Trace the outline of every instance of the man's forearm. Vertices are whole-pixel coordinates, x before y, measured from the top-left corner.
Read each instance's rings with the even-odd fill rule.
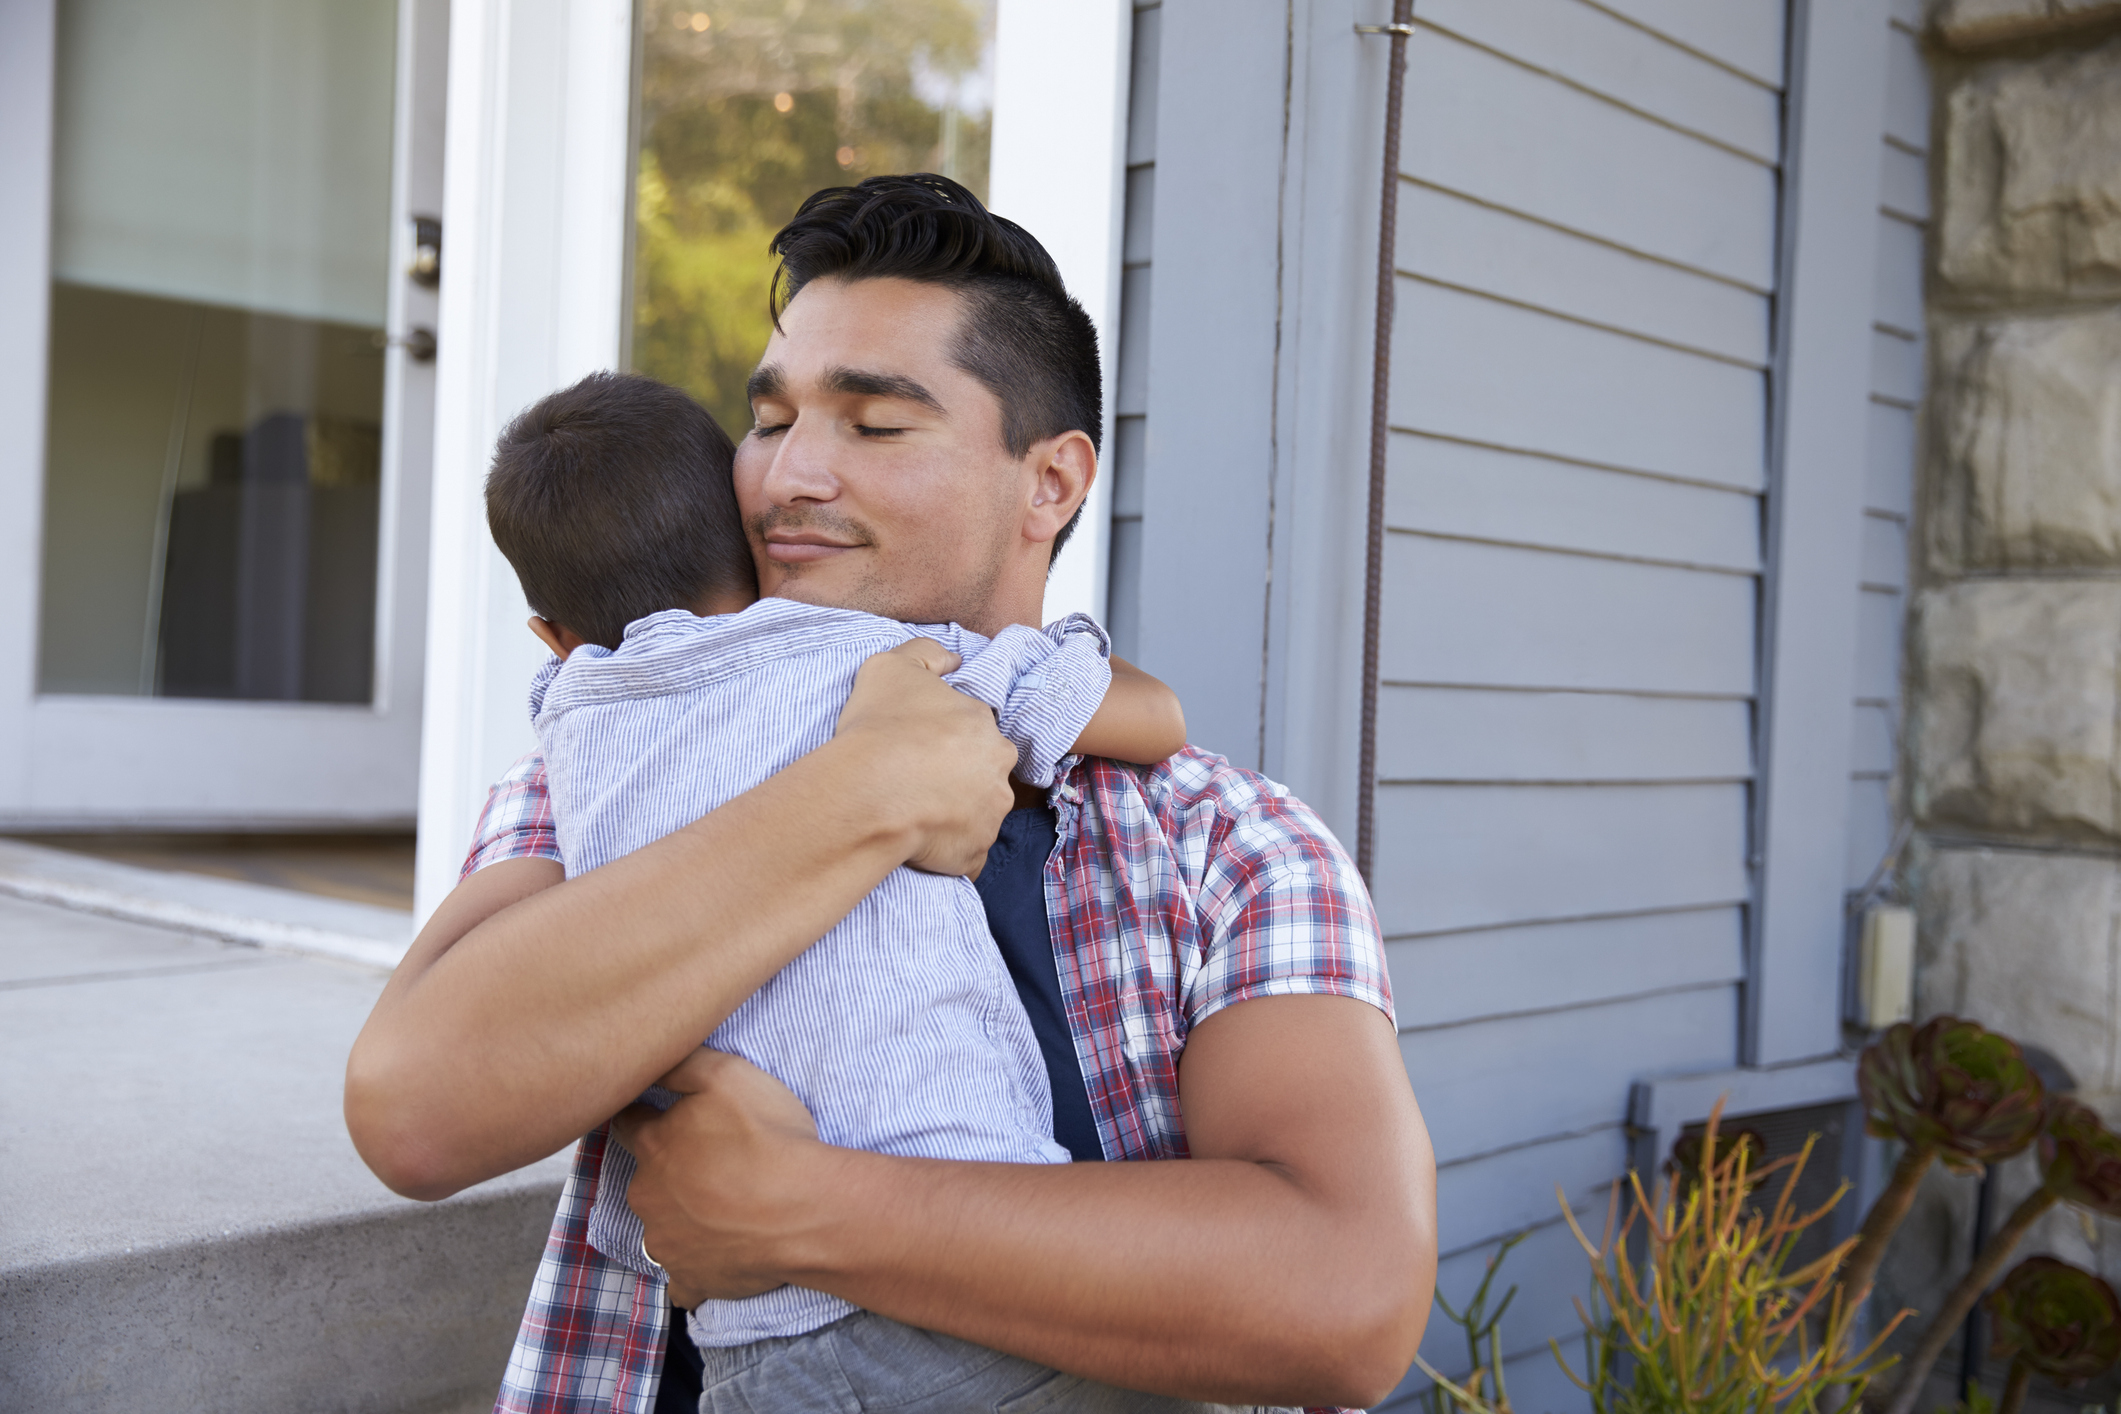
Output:
[[[565,885],[536,891],[443,945],[425,935],[395,976],[351,1055],[347,1088],[347,1123],[358,1147],[385,1181],[410,1196],[437,1197],[553,1153],[631,1101],[778,971],[831,927],[906,856],[906,845],[866,793],[853,791],[829,746],[691,826]],[[451,920],[440,912],[430,927],[448,933]]]
[[[836,1150],[819,1177],[858,1197],[838,1206],[837,1221],[810,1234],[785,1268],[788,1278],[891,1317],[1123,1387],[1217,1402],[1367,1405],[1392,1387],[1411,1360],[1426,1313],[1428,1285],[1416,1223],[1356,1219],[1274,1166],[1234,1160],[1089,1164],[1047,1168],[896,1159]]]
[[[635,1111],[622,1118],[619,1132],[640,1162],[629,1193],[679,1303],[751,1294],[787,1282],[830,1292],[879,1313],[1122,1386],[1222,1402],[1368,1404],[1385,1395],[1412,1362],[1434,1284],[1434,1162],[1389,1021],[1368,1003],[1331,995],[1263,997],[1227,1007],[1193,1028],[1178,1076],[1192,1160],[1020,1166],[906,1159],[823,1146],[796,1097],[753,1066],[703,1051],[668,1080],[684,1097],[664,1115]]]

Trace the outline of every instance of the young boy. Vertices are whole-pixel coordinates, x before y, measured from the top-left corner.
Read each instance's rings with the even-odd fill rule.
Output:
[[[1062,757],[1081,752],[1147,764],[1183,745],[1183,719],[1167,687],[1121,664],[1115,673],[1102,629],[1078,615],[1041,632],[1012,625],[991,641],[954,625],[913,627],[862,613],[757,597],[753,563],[731,483],[732,443],[687,395],[636,375],[597,374],[532,406],[501,434],[486,491],[489,525],[538,616],[531,625],[556,655],[534,682],[530,705],[549,774],[558,843],[570,878],[683,827],[827,741],[863,660],[916,636],[934,637],[965,660],[947,680],[995,709],[1000,730],[1019,748],[1018,778],[1050,786]],[[844,920],[720,1024],[705,1044],[743,1056],[786,1083],[809,1109],[825,1142],[893,1154],[1024,1163],[1066,1162],[1068,1153],[1052,1139],[1050,1086],[1029,1022],[969,881],[898,869]],[[690,1336],[709,1353],[771,1343],[775,1366],[799,1365],[803,1337],[855,1314],[852,1305],[818,1291],[787,1287],[743,1300],[705,1302],[690,1314]],[[606,1149],[590,1224],[591,1243],[606,1256],[660,1282],[625,1196],[633,1160],[615,1144]]]

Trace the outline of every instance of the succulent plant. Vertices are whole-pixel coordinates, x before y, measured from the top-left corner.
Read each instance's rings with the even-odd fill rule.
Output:
[[[2108,1283],[2093,1274],[2052,1257],[2036,1255],[2018,1264],[1985,1302],[1995,1322],[1994,1354],[2016,1357],[2036,1373],[2064,1388],[2080,1384],[2121,1361],[2121,1303]]]
[[[1892,1235],[1909,1210],[1923,1175],[1934,1158],[1962,1172],[2022,1151],[2038,1134],[2045,1108],[2045,1088],[2015,1042],[1976,1023],[1942,1015],[1918,1027],[1905,1022],[1894,1025],[1860,1055],[1857,1079],[1871,1135],[1900,1139],[1904,1146],[1889,1182],[1864,1219],[1858,1245],[1842,1269],[1841,1282],[1851,1302],[1860,1302],[1869,1290]]]
[[[1981,1250],[1972,1267],[1948,1295],[1906,1363],[1887,1414],[1913,1414],[1921,1383],[2011,1251],[2040,1217],[2059,1202],[2069,1202],[2109,1216],[2121,1217],[2121,1138],[2106,1127],[2096,1112],[2074,1100],[2059,1096],[2047,1102],[2047,1118],[2040,1135],[2041,1185],[2023,1199]]]
[[[1942,1015],[1918,1027],[1899,1022],[1861,1054],[1857,1079],[1873,1135],[1898,1138],[1912,1149],[1928,1150],[1954,1170],[1966,1171],[2022,1151],[2039,1133],[2045,1090],[2017,1043],[1976,1023]]]
[[[2121,1217],[2121,1136],[2108,1129],[2094,1110],[2074,1100],[2058,1096],[2048,1102],[2049,1115],[2038,1142],[2044,1186],[2054,1190],[2059,1199],[2111,1217]]]

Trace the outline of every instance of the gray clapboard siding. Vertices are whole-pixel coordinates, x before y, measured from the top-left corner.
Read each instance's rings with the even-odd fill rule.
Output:
[[[1439,1250],[1446,1259],[1511,1234],[1554,1221],[1560,1212],[1560,1190],[1576,1206],[1602,1212],[1605,1190],[1625,1167],[1627,1141],[1624,1127],[1615,1123],[1594,1130],[1443,1165],[1438,1171]]]
[[[1380,692],[1379,769],[1382,779],[1404,782],[1568,782],[1739,779],[1752,772],[1751,707],[1745,700],[1660,697],[1626,693],[1501,691],[1475,687],[1386,687]]]
[[[1504,1373],[1509,1396],[1514,1409],[1547,1414],[1589,1408],[1588,1399],[1556,1362],[1552,1349],[1543,1343],[1504,1361]],[[1375,1407],[1381,1414],[1429,1409],[1428,1382],[1416,1371],[1386,1400]],[[1579,1323],[1560,1333],[1557,1343],[1569,1363],[1569,1369],[1583,1373],[1582,1331]],[[1589,1295],[1588,1265],[1575,1276],[1577,1295]],[[1448,1378],[1464,1373],[1456,1367],[1464,1365],[1463,1343],[1459,1343]],[[1516,1267],[1512,1263],[1497,1282],[1497,1290],[1507,1290]],[[1565,1280],[1572,1279],[1565,1268],[1560,1275]]]
[[[1594,0],[1598,7],[1628,19],[1678,45],[1779,91],[1785,70],[1784,0],[1728,0],[1705,4],[1700,0]]]
[[[1900,594],[1865,588],[1858,593],[1858,654],[1857,697],[1861,700],[1897,700],[1901,651],[1903,606]]]
[[[1563,786],[1382,786],[1377,801],[1380,864],[1372,881],[1375,901],[1386,935],[1430,934],[1524,922],[1740,902],[1746,900],[1747,789],[1743,783]],[[1521,1139],[1547,1132],[1526,1127]],[[1610,1107],[1624,1091],[1605,1097]]]
[[[1685,479],[1756,489],[1763,483],[1766,380],[1756,371],[1481,297],[1402,278],[1393,346],[1391,423],[1397,427]]]
[[[1390,528],[1758,573],[1761,562],[1759,500],[1752,494],[1630,474],[1409,433],[1397,433],[1389,445],[1387,521]]]
[[[1889,780],[1879,777],[1857,777],[1851,779],[1850,794],[1851,803],[1846,884],[1850,890],[1862,889],[1877,869],[1892,843],[1893,825]]]
[[[1923,247],[1925,233],[1921,223],[1881,211],[1877,258],[1877,298],[1874,312],[1879,322],[1902,332],[1919,335],[1923,328]]]
[[[1427,0],[1416,9],[1419,22],[1497,51],[1674,126],[1751,154],[1767,164],[1780,160],[1780,104],[1777,90],[1722,68],[1705,64],[1655,35],[1580,0],[1513,0],[1508,5],[1486,0]]]
[[[1926,222],[1931,214],[1928,186],[1926,154],[1887,142],[1883,148],[1881,175],[1881,206],[1886,213],[1916,222]]]
[[[1851,775],[1882,777],[1890,774],[1897,763],[1897,720],[1892,705],[1880,702],[1859,702],[1856,707],[1856,727],[1852,736]]]
[[[1416,36],[1402,141],[1406,172],[1425,181],[1764,291],[1773,283],[1776,182],[1772,167],[1630,113],[1626,109],[1433,31]]]
[[[1928,67],[1921,54],[1919,41],[1911,28],[1893,25],[1888,36],[1888,57],[1886,135],[1898,143],[1917,149],[1926,149],[1929,141],[1931,105],[1931,89]]]
[[[1917,428],[1916,413],[1911,409],[1874,400],[1869,411],[1865,508],[1884,511],[1906,518],[1913,514],[1913,475]]]
[[[1718,280],[1438,189],[1408,182],[1401,191],[1396,263],[1404,273],[1474,290],[1563,315],[1765,368],[1769,356],[1770,316],[1767,299],[1755,290]]]
[[[1921,398],[1923,372],[1921,344],[1918,339],[1896,332],[1877,330],[1873,334],[1872,386],[1874,394],[1911,406]]]
[[[1104,470],[1112,479],[1110,540],[1108,544],[1107,625],[1116,652],[1127,658],[1139,657],[1144,485],[1147,474],[1148,337],[1152,306],[1151,256],[1153,235],[1155,155],[1161,48],[1162,13],[1159,0],[1136,1],[1132,23],[1122,242],[1121,305],[1117,348],[1105,351],[1116,363],[1113,443]]]
[[[1867,513],[1864,519],[1863,564],[1862,578],[1864,586],[1874,589],[1905,590],[1908,565],[1908,536],[1906,522],[1895,516]]]
[[[1557,1013],[1510,1018],[1403,1034],[1399,1043],[1441,1163],[1521,1145],[1528,1137],[1577,1133],[1614,1121],[1616,1095],[1625,1096],[1632,1081],[1648,1074],[1727,1065],[1736,1045],[1737,995],[1735,988],[1719,987],[1629,999]]]
[[[1382,629],[1382,671],[1389,682],[1593,689],[1742,696],[1753,691],[1754,659],[1748,633],[1757,587],[1751,577],[1467,542],[1387,536],[1384,582],[1393,603],[1422,606],[1423,612],[1390,615]]]
[[[1652,991],[1739,981],[1743,972],[1743,920],[1738,908],[1730,906],[1536,925],[1524,925],[1387,943],[1397,1022],[1405,1030],[1611,1001]]]

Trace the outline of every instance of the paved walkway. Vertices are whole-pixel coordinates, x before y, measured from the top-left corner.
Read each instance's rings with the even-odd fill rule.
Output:
[[[263,949],[0,895],[0,1409],[56,1414],[77,1410],[356,1411],[397,1414],[487,1407],[564,1172],[557,1158],[434,1206],[391,1196],[360,1162],[344,1130],[339,1096],[345,1055],[385,978],[378,967]]]

